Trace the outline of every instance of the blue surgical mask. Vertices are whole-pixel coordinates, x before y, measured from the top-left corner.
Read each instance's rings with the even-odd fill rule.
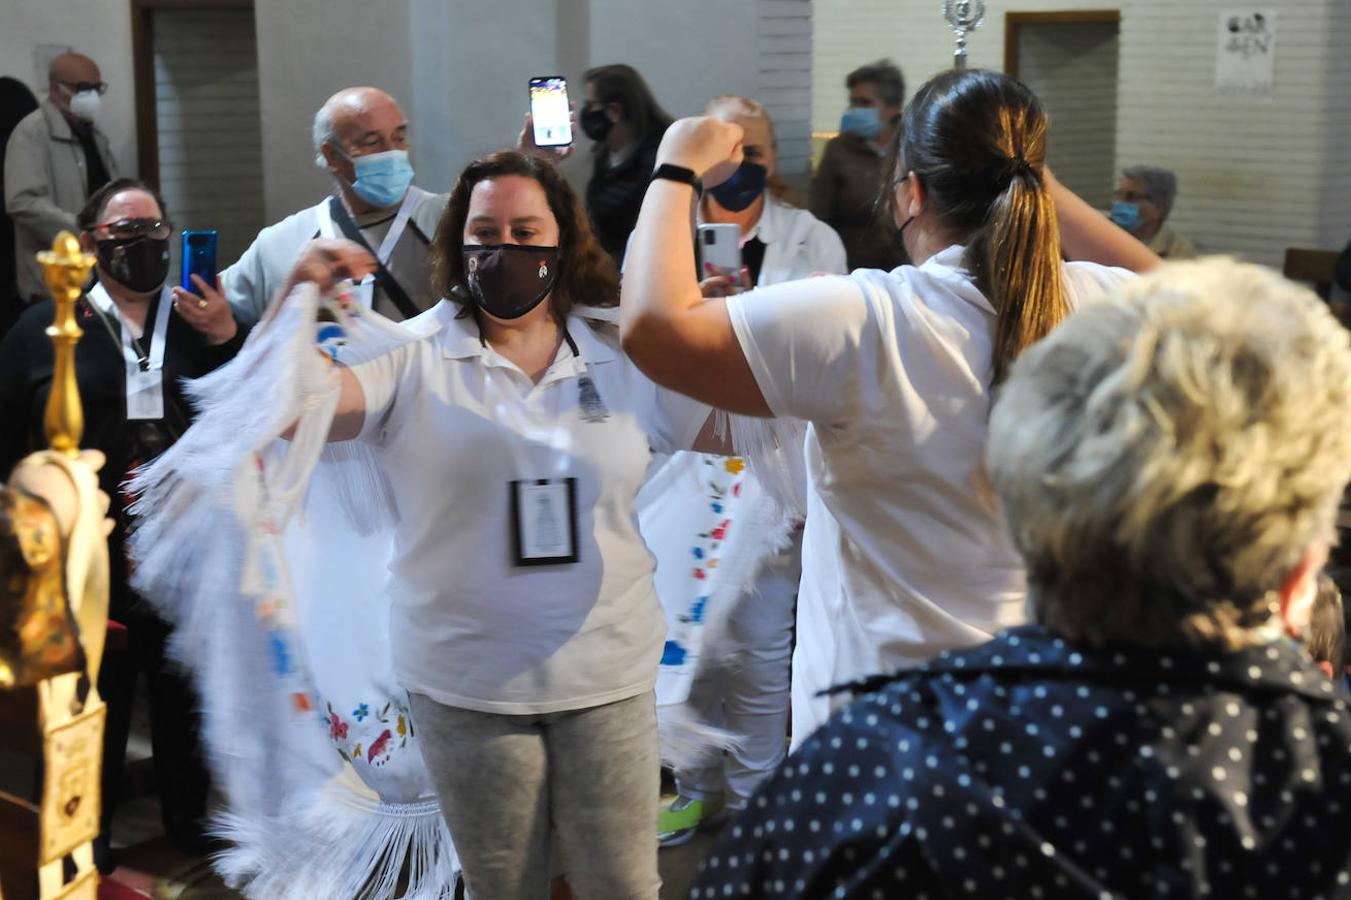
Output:
[[[349,157],[354,166],[355,178],[351,186],[354,192],[365,201],[378,208],[389,208],[401,201],[411,184],[414,174],[406,150],[391,150],[361,156]]]
[[[737,212],[747,209],[763,194],[767,181],[767,169],[764,165],[744,160],[739,168],[725,181],[710,189],[709,192],[721,207],[732,212]]]
[[[1124,201],[1115,201],[1107,217],[1115,224],[1128,231],[1133,232],[1140,226],[1142,217],[1140,208],[1138,204]]]
[[[882,131],[882,125],[878,109],[874,107],[850,107],[843,114],[840,127],[841,131],[854,134],[865,139],[873,139]]]

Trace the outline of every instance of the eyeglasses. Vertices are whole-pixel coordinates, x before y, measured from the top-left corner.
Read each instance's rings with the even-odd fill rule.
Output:
[[[172,226],[169,222],[157,219],[139,218],[137,219],[125,219],[94,225],[91,229],[99,238],[128,239],[143,237],[159,240],[167,239],[171,234]]]
[[[59,81],[57,82],[73,94],[89,91],[93,91],[100,95],[105,95],[109,87],[106,82],[73,82]]]

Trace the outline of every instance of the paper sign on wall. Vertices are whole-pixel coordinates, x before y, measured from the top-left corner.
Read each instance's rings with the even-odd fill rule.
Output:
[[[1258,99],[1271,99],[1274,85],[1274,58],[1276,34],[1276,11],[1268,9],[1256,10],[1225,11],[1219,16],[1216,74],[1216,87],[1221,94],[1234,97]]]

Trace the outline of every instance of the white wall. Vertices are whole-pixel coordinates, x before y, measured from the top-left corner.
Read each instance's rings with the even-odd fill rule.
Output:
[[[1347,120],[1329,121],[1325,116],[1332,96],[1345,97],[1350,84],[1328,84],[1329,61],[1346,47],[1331,43],[1329,23],[1335,12],[1329,0],[1271,3],[1278,8],[1274,98],[1267,103],[1222,98],[1214,90],[1216,26],[1220,12],[1234,7],[1225,0],[1135,0],[1123,14],[1118,166],[1146,161],[1176,170],[1181,188],[1173,218],[1176,229],[1191,236],[1205,252],[1237,253],[1252,260],[1280,266],[1286,246],[1316,247],[1324,243],[1325,193],[1332,189],[1334,173],[1345,187],[1345,174],[1328,171],[1325,144],[1338,130],[1337,143],[1351,141]],[[1326,224],[1351,237],[1351,218]],[[1345,2],[1335,0],[1342,16],[1349,14]]]
[[[123,174],[136,174],[136,156],[130,7],[128,0],[85,0],[0,0],[0,73],[26,82],[40,100],[48,92],[45,76],[39,79],[34,66],[34,47],[46,44],[69,46],[95,60],[110,91],[104,96],[98,124],[108,136],[111,149]]]
[[[1351,38],[1351,0],[1268,0],[1252,5],[1278,9],[1274,98],[1266,104],[1222,98],[1214,89],[1216,27],[1220,12],[1236,7],[1230,0],[1043,0],[989,5],[991,14],[969,43],[972,65],[1002,69],[1005,12],[1116,8],[1122,12],[1116,166],[1149,162],[1177,170],[1181,186],[1173,224],[1208,252],[1234,253],[1277,266],[1287,246],[1340,247],[1351,234],[1351,71],[1346,49]],[[880,56],[891,56],[903,67],[911,92],[929,76],[951,65],[952,37],[933,0],[815,0],[814,124],[817,130],[834,130],[844,103],[843,78],[853,67]]]
[[[765,99],[778,120],[784,166],[805,171],[810,98],[810,0],[428,0],[255,0],[262,124],[265,214],[270,222],[312,203],[330,188],[327,177],[313,165],[310,133],[313,115],[326,98],[343,87],[364,84],[379,86],[399,99],[411,119],[418,184],[433,190],[447,190],[455,173],[475,154],[514,143],[527,107],[526,82],[531,75],[562,74],[569,78],[575,100],[582,96],[581,74],[592,65],[626,61],[642,71],[665,107],[676,116],[696,113],[713,95],[736,92]],[[110,85],[103,122],[121,164],[134,169],[134,105],[128,0],[0,0],[0,69],[31,82],[33,47],[37,43],[70,43],[98,60]],[[579,187],[589,175],[588,143],[582,137],[566,171]]]
[[[311,133],[314,114],[328,97],[345,87],[370,84],[387,91],[407,107],[411,94],[411,74],[408,62],[408,0],[382,0],[378,3],[359,3],[352,0],[255,0],[261,109],[263,120],[263,157],[266,216],[270,222],[318,201],[330,188],[329,178],[314,165]]]
[[[653,0],[390,0],[377,7],[352,0],[257,0],[268,217],[275,219],[310,202],[327,187],[322,173],[310,166],[310,120],[321,102],[341,86],[366,83],[382,87],[402,101],[412,126],[417,183],[430,190],[447,191],[460,168],[475,155],[515,143],[527,106],[527,81],[533,75],[562,74],[568,77],[574,101],[582,99],[582,72],[596,64],[627,61],[644,73],[661,102],[675,115],[695,113],[715,93],[757,93],[760,69],[756,40],[759,9],[756,4],[723,0],[687,0],[679,4]],[[588,142],[579,134],[577,151],[565,169],[579,187],[589,174]],[[777,5],[805,5],[808,0],[756,0]]]

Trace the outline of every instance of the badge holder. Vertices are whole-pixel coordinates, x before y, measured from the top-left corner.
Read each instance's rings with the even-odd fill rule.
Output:
[[[516,480],[509,482],[513,561],[514,566],[539,566],[578,563],[579,559],[577,499],[577,479],[572,477],[552,479]]]

